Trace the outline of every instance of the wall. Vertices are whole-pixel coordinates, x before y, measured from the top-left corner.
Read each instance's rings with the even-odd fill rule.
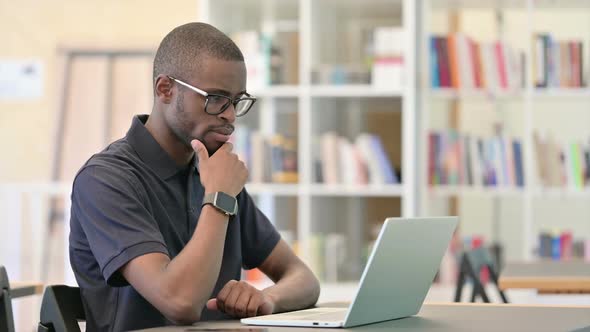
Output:
[[[44,90],[41,98],[28,101],[10,101],[0,100],[0,184],[20,182],[45,182],[50,179],[54,130],[60,91],[63,57],[58,56],[58,49],[65,47],[76,47],[111,48],[115,47],[155,49],[164,35],[176,26],[197,19],[198,2],[193,0],[175,0],[173,7],[164,2],[149,0],[103,0],[99,1],[79,0],[24,0],[16,1],[0,0],[0,26],[4,43],[0,50],[0,60],[13,59],[32,59],[41,61],[43,68],[43,78]],[[0,229],[6,230],[0,252],[0,263],[7,267],[9,276],[16,280],[37,280],[42,264],[26,255],[37,252],[41,248],[50,252],[49,282],[56,279],[63,271],[64,246],[62,225],[53,229],[47,247],[41,245],[35,235],[42,225],[36,224],[46,216],[47,205],[36,206],[32,216],[23,214],[30,202],[9,191],[4,192],[0,186],[0,204],[3,208]],[[104,64],[92,59],[73,64],[78,69],[74,76],[76,96],[71,120],[93,125],[92,121],[80,114],[96,108],[94,100],[99,100],[100,89],[96,89],[104,80]],[[113,107],[117,109],[127,108],[125,103],[139,104],[149,114],[152,101],[150,96],[139,97],[131,92],[128,84],[118,84],[123,76],[149,84],[151,80],[150,64],[147,59],[138,65],[125,60],[115,63],[115,79]],[[16,331],[36,330],[41,297],[35,296],[14,301]],[[119,114],[113,114],[113,120],[122,124],[114,129],[113,136],[118,136],[127,129],[130,121],[128,116],[120,120]],[[85,136],[78,136],[81,145],[85,144]],[[70,152],[79,150],[69,148]]]
[[[0,163],[0,183],[9,182],[42,182],[50,179],[53,144],[53,135],[61,81],[61,70],[58,48],[68,46],[74,47],[91,46],[96,48],[107,47],[127,47],[156,48],[162,37],[174,27],[197,18],[198,2],[193,0],[177,0],[172,7],[165,2],[150,0],[134,0],[118,1],[114,0],[92,1],[58,0],[47,1],[35,0],[7,1],[0,0],[0,29],[3,33],[3,46],[0,50],[0,59],[39,59],[43,65],[44,92],[40,99],[27,101],[0,101],[0,149],[2,156]]]

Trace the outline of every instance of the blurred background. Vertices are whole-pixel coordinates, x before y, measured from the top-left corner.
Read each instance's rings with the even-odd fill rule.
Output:
[[[498,267],[509,261],[565,260],[590,261],[590,97],[589,80],[590,2],[579,0],[548,1],[435,0],[180,0],[169,3],[149,1],[0,0],[0,24],[6,45],[0,49],[0,125],[2,158],[0,164],[0,265],[6,266],[10,280],[33,280],[48,284],[76,284],[69,266],[67,247],[70,185],[77,170],[94,153],[127,133],[133,115],[152,112],[152,60],[159,42],[174,27],[192,21],[207,21],[229,35],[245,54],[248,73],[248,91],[259,98],[253,110],[236,124],[235,149],[251,170],[247,188],[290,245],[309,264],[324,284],[321,300],[350,299],[380,227],[386,217],[460,215],[459,228],[440,269],[428,299],[451,302],[458,271],[457,259],[462,250],[483,246],[493,248]],[[40,301],[39,296],[15,300],[15,319],[19,332],[36,327]],[[243,277],[262,287],[269,282],[255,270],[245,271]],[[514,293],[515,302],[546,301],[531,293]],[[551,301],[590,303],[589,297],[564,297]]]

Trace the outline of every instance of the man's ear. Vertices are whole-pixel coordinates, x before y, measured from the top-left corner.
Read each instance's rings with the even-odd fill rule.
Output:
[[[160,74],[156,77],[155,84],[155,94],[157,99],[161,102],[165,104],[170,104],[172,100],[173,92],[172,85],[173,87],[173,81],[165,75]]]

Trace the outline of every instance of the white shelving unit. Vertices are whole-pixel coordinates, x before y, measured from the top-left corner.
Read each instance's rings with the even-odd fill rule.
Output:
[[[429,97],[432,98],[445,100],[462,99],[480,99],[492,101],[498,100],[521,99],[524,95],[524,91],[507,91],[509,92],[501,91],[473,90],[459,91],[455,90],[457,89],[444,88],[438,89],[433,89],[429,91]]]
[[[582,189],[566,187],[546,188],[540,185],[537,176],[533,137],[535,130],[549,130],[566,141],[584,136],[585,145],[590,135],[590,126],[576,125],[576,121],[590,124],[590,115],[587,111],[590,104],[590,97],[588,65],[589,61],[590,29],[590,2],[573,0],[555,1],[518,0],[514,1],[471,0],[467,1],[455,0],[451,1],[423,0],[419,4],[420,21],[418,37],[420,53],[420,66],[422,73],[419,91],[423,91],[419,99],[421,104],[420,111],[421,152],[420,173],[420,214],[429,214],[434,209],[441,209],[441,204],[433,203],[433,199],[456,197],[470,206],[459,209],[473,218],[463,218],[462,223],[471,231],[477,228],[471,225],[481,221],[474,219],[488,219],[482,214],[489,213],[494,225],[480,228],[493,233],[489,240],[503,242],[508,249],[506,259],[534,259],[540,230],[549,228],[574,229],[574,235],[590,238],[590,225],[587,221],[590,211],[582,202],[589,197],[588,186]],[[525,186],[521,188],[451,186],[429,187],[427,183],[427,131],[432,129],[432,122],[441,117],[436,106],[452,102],[462,103],[461,117],[465,114],[481,122],[489,121],[489,115],[476,105],[486,104],[502,123],[508,123],[509,135],[519,137],[523,144],[523,155]],[[521,90],[504,92],[500,91],[437,89],[431,88],[430,77],[428,37],[432,34],[447,34],[441,27],[446,19],[454,10],[466,24],[459,24],[459,31],[479,41],[504,40],[525,53],[525,85]],[[533,80],[532,41],[535,33],[550,33],[562,40],[574,39],[583,41],[584,80],[587,87],[577,88],[535,88]],[[489,123],[489,133],[493,133],[493,123]],[[480,204],[480,200],[489,200],[488,204]],[[469,132],[469,128],[460,128]]]
[[[279,196],[295,196],[299,195],[300,186],[293,184],[286,184],[264,183],[250,183],[246,185],[246,188],[251,195],[256,195],[273,194]]]
[[[403,197],[404,193],[403,189],[403,185],[389,185],[375,186],[371,185],[363,186],[337,185],[321,185],[315,184],[310,186],[310,194],[317,196],[332,196],[355,197]]]
[[[275,98],[282,97],[298,97],[301,91],[301,90],[298,86],[290,85],[286,85],[282,86],[274,86],[261,89],[253,89],[252,94],[258,97],[266,98],[270,98],[275,97]]]
[[[309,89],[311,89],[310,94],[314,97],[392,97],[403,98],[405,91],[401,90],[394,90],[380,89],[367,85],[344,85],[340,86],[334,85],[315,85]]]
[[[438,197],[449,197],[465,195],[483,196],[492,197],[507,197],[511,196],[516,197],[523,197],[525,190],[520,188],[497,188],[483,187],[461,186],[436,186],[434,187],[428,188],[428,194]]]
[[[366,209],[365,200],[374,199],[401,200],[401,215],[412,216],[417,212],[415,159],[417,127],[415,109],[415,82],[413,73],[415,69],[415,4],[413,0],[369,0],[365,1],[339,0],[245,0],[200,0],[199,20],[210,23],[229,35],[238,31],[253,30],[270,33],[282,26],[297,30],[299,35],[299,83],[294,85],[271,85],[249,89],[253,95],[259,97],[258,119],[248,123],[264,133],[271,134],[279,132],[282,124],[278,114],[282,112],[296,112],[299,182],[295,184],[249,183],[246,187],[257,199],[260,206],[281,229],[280,219],[286,217],[279,206],[287,200],[296,200],[296,235],[300,257],[309,262],[312,258],[312,233],[332,228],[345,228],[348,250],[353,253],[356,272],[350,275],[358,278],[362,265],[361,253],[367,245],[364,215]],[[401,171],[402,183],[394,185],[327,185],[314,182],[314,153],[317,137],[326,130],[334,130],[349,138],[363,129],[364,114],[371,109],[373,103],[390,104],[390,112],[401,112],[402,123],[400,136],[402,155]],[[370,84],[343,84],[339,85],[317,84],[312,81],[312,72],[318,65],[348,63],[362,64],[350,52],[360,52],[353,43],[348,43],[347,36],[355,35],[354,27],[401,26],[406,34],[403,56],[407,81],[403,88],[389,89],[377,88]],[[280,106],[280,102],[287,100],[294,106],[289,111]],[[334,119],[342,125],[334,124]]]

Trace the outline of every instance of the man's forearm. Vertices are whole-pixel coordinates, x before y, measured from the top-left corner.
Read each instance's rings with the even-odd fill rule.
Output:
[[[273,312],[281,312],[295,310],[309,307],[315,304],[318,299],[320,291],[320,286],[318,281],[309,268],[303,264],[299,264],[290,271],[274,285],[263,290],[263,292],[273,300],[275,307]]]
[[[183,305],[192,310],[198,310],[198,315],[211,294],[218,277],[221,266],[227,229],[228,218],[211,206],[207,205],[203,207],[195,233],[182,251],[167,265],[164,275],[165,288],[169,297],[182,301]]]

